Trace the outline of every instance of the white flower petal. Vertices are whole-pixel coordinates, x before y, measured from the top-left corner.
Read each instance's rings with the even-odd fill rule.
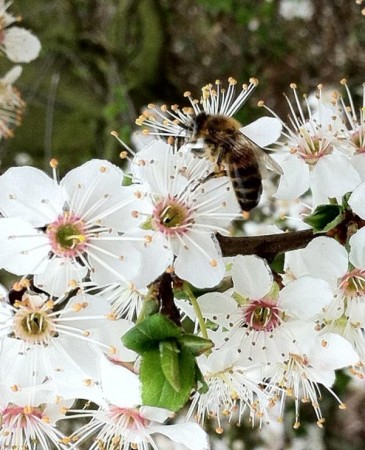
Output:
[[[41,45],[39,39],[35,36],[29,31],[23,28],[14,26],[4,31],[6,32],[3,40],[3,44],[5,47],[5,51],[7,56],[12,62],[19,63],[28,63],[33,60],[37,58],[41,49]]]
[[[82,281],[88,272],[87,268],[68,258],[63,258],[53,257],[47,261],[43,271],[40,273],[35,275],[34,280],[34,284],[39,288],[47,292],[52,296],[59,297],[63,295]]]
[[[246,367],[255,364],[274,363],[279,361],[283,361],[288,358],[291,349],[290,345],[293,339],[286,329],[286,322],[268,332],[265,331],[261,332],[252,331],[248,332],[247,328],[236,328],[233,338],[235,343],[239,338],[241,339],[240,350],[240,356],[239,361]]]
[[[103,357],[100,363],[101,369],[101,380],[104,394],[109,403],[120,407],[129,408],[133,408],[142,403],[141,396],[141,388],[139,379],[137,375],[129,370],[119,365],[114,364]]]
[[[212,231],[216,231],[216,227],[222,227],[228,230],[232,221],[235,216],[239,216],[241,209],[239,205],[230,180],[228,177],[218,177],[207,180],[194,191],[195,195],[190,201],[195,204],[196,210],[194,216],[194,220],[195,224],[198,229],[201,224],[208,225]],[[227,235],[229,233],[218,229],[221,234]]]
[[[61,399],[63,400],[58,401],[57,404],[48,404],[44,411],[44,415],[51,420],[51,424],[55,425],[58,420],[65,418],[66,411],[71,408],[74,401],[73,399],[65,400]],[[45,403],[44,401],[41,403]]]
[[[359,153],[352,156],[351,162],[356,171],[358,172],[360,176],[362,181],[365,181],[365,153],[361,152],[363,153]]]
[[[352,193],[348,201],[349,204],[354,213],[356,214],[363,219],[365,219],[365,182],[361,184],[360,184]]]
[[[173,253],[171,249],[168,245],[168,241],[163,234],[154,231],[138,229],[131,233],[127,233],[124,237],[140,238],[142,241],[136,241],[134,245],[139,251],[141,255],[141,259],[138,273],[132,280],[135,285],[139,288],[144,288],[165,271],[168,266],[172,265],[173,259]]]
[[[97,343],[103,344],[94,350],[102,354],[106,353],[109,357],[115,361],[135,361],[137,356],[135,352],[126,348],[122,343],[121,338],[128,330],[134,326],[133,322],[125,319],[114,320],[109,302],[103,296],[83,294],[74,296],[68,301],[67,306],[60,314],[61,320],[67,320],[67,324],[81,330],[87,331],[87,336]],[[95,347],[92,343],[91,347]]]
[[[210,292],[212,293],[207,293],[199,297],[197,301],[204,318],[216,323],[222,327],[228,327],[232,320],[232,316],[238,312],[238,307],[237,303],[233,298],[229,296],[224,293],[214,292]]]
[[[365,268],[365,228],[361,228],[350,238],[349,242],[351,247],[349,255],[349,259],[354,266],[361,269]]]
[[[176,275],[182,279],[188,281],[198,288],[208,288],[216,286],[222,279],[225,273],[225,267],[218,243],[213,235],[205,234],[191,231],[183,236],[184,242],[180,247],[174,266]]]
[[[133,161],[133,172],[137,180],[143,180],[149,187],[152,192],[164,196],[177,194],[187,186],[188,180],[180,173],[178,169],[181,165],[180,156],[174,154],[172,147],[161,140],[156,140],[151,144],[147,145],[144,149],[138,152]]]
[[[11,315],[10,308],[9,310],[7,303],[8,295],[8,291],[1,283],[0,286],[0,322],[2,322],[5,320],[4,317],[10,317]]]
[[[276,154],[271,157],[278,162],[281,167],[284,174],[280,178],[279,185],[274,197],[285,200],[292,200],[297,198],[304,194],[308,190],[310,182],[309,175],[309,170],[308,166],[303,159],[291,154],[283,155]]]
[[[351,191],[362,182],[359,175],[353,167],[349,159],[344,155],[338,152],[334,152],[319,159],[311,175],[311,187],[313,195],[313,201],[314,205],[327,202],[329,198],[336,198],[340,201],[343,195]]]
[[[282,128],[282,124],[280,120],[275,118],[269,117],[262,117],[244,127],[240,129],[241,132],[260,147],[264,147],[269,145],[277,141],[281,134]]]
[[[128,242],[120,238],[119,236],[107,235],[110,240],[103,240],[103,237],[88,240],[88,254],[90,263],[93,269],[91,275],[91,279],[99,285],[103,285],[121,280],[127,282],[134,278],[140,268],[141,256],[137,249]]]
[[[204,431],[198,424],[194,423],[182,423],[180,424],[161,426],[150,426],[149,430],[151,434],[155,433],[159,433],[164,435],[173,441],[177,443],[182,444],[186,447],[191,450],[205,450],[209,449],[207,435]]]
[[[18,216],[28,221],[36,227],[41,227],[54,221],[62,211],[66,199],[57,183],[43,172],[35,168],[25,166],[23,167],[14,167],[7,170],[0,178],[0,210],[7,217]]]
[[[327,386],[330,387],[332,383],[331,382],[333,378],[330,375],[327,381],[326,378],[327,373],[335,370],[356,364],[360,358],[349,341],[337,334],[333,333],[327,333],[318,337],[316,345],[312,351],[309,359],[310,365],[314,367],[319,375],[318,381]]]
[[[286,258],[285,265],[292,273],[295,277],[299,277],[303,275],[309,275],[313,277],[324,279],[333,286],[337,286],[337,279],[346,274],[348,267],[348,257],[346,249],[333,238],[320,236],[314,239],[308,244],[306,248],[287,253]]]
[[[98,359],[101,355],[88,343],[77,338],[77,342],[68,336],[60,336],[56,339],[54,339],[47,352],[43,348],[44,377],[48,377],[55,383],[54,394],[66,399],[73,399],[77,398],[90,400],[100,405],[105,405],[104,395],[100,385],[100,373]],[[77,327],[82,329],[77,323]]]
[[[203,374],[207,372],[211,373],[215,373],[224,372],[228,368],[233,367],[239,357],[238,349],[236,345],[230,346],[230,341],[226,341],[226,344],[221,348],[216,349],[216,347],[213,348],[211,353],[207,356],[203,355],[198,358],[200,368],[204,368]],[[220,333],[224,335],[227,340],[227,333]],[[218,341],[222,340],[221,336]]]
[[[70,208],[76,215],[89,222],[99,222],[107,226],[123,231],[125,226],[124,223],[125,219],[132,219],[130,212],[130,204],[136,202],[136,198],[134,194],[135,189],[131,187],[123,187],[122,185],[124,174],[122,170],[108,161],[94,159],[70,171],[62,180],[60,184],[66,191],[70,200]],[[123,209],[129,206],[129,211]]]
[[[17,275],[32,274],[38,273],[43,270],[42,263],[48,259],[48,254],[51,249],[48,238],[42,233],[37,231],[26,221],[19,218],[5,218],[0,220],[0,266],[8,271]]]
[[[1,78],[1,81],[5,84],[12,84],[21,76],[23,68],[19,65],[16,65],[6,73],[4,77]]]
[[[286,314],[305,320],[313,317],[329,304],[333,298],[333,294],[329,285],[326,281],[306,276],[304,276],[291,282],[280,291],[278,305],[285,310]]]
[[[299,354],[304,355],[308,354],[311,350],[318,335],[318,331],[316,329],[316,324],[314,320],[305,321],[301,317],[297,319],[290,319],[285,322],[285,328],[287,332],[292,338],[289,344],[289,351],[294,354]]]
[[[241,256],[243,255],[238,255],[233,262],[232,271],[232,278],[235,290],[241,295],[246,298],[253,299],[261,299],[270,291],[273,281],[271,270],[265,260],[253,255]]]
[[[143,417],[151,421],[158,422],[162,424],[163,423],[170,418],[174,416],[173,412],[163,408],[147,406],[142,405],[139,410],[142,416]]]

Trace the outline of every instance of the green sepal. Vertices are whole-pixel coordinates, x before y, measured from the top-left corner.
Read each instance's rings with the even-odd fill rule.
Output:
[[[144,405],[165,408],[173,411],[177,411],[183,407],[188,400],[191,392],[195,385],[196,364],[194,356],[187,350],[182,347],[178,357],[178,363],[180,375],[180,388],[177,392],[166,377],[162,367],[160,355],[160,351],[157,347],[156,349],[145,351],[142,358],[140,368],[140,378],[142,386],[142,400]]]
[[[208,339],[198,336],[190,334],[185,334],[180,337],[179,340],[180,345],[189,350],[194,356],[198,356],[210,350],[214,345],[212,341]]]
[[[123,178],[122,185],[123,186],[128,186],[132,185],[133,181],[133,179],[132,174],[125,174]]]
[[[159,309],[159,303],[158,301],[155,297],[147,295],[143,300],[143,304],[136,323],[138,324],[143,322],[146,318],[147,317],[158,313]]]
[[[177,393],[181,390],[180,374],[179,359],[179,355],[180,351],[175,340],[165,340],[160,342],[159,347],[161,366],[163,372],[166,379]]]
[[[139,225],[140,228],[144,230],[152,230],[154,229],[152,225],[152,218],[148,218],[146,221]]]
[[[275,272],[279,274],[284,272],[285,253],[280,253],[276,255],[274,259],[270,264],[270,268]]]
[[[146,318],[141,322],[137,324],[122,336],[122,341],[125,346],[139,354],[142,355],[147,351],[153,349],[158,349],[160,341],[167,339],[180,337],[182,334],[182,330],[164,315],[160,314],[154,314]]]
[[[280,288],[278,284],[279,283],[273,282],[272,286],[271,286],[270,290],[265,296],[265,298],[272,299],[278,299],[278,297],[280,292]]]
[[[237,292],[233,292],[232,297],[239,305],[243,305],[246,304],[248,299],[245,297],[244,297]]]
[[[326,204],[317,206],[313,213],[303,219],[304,222],[310,225],[315,233],[322,232],[326,232],[337,226],[339,224],[344,220],[344,214],[345,210],[343,206],[336,204]]]
[[[197,392],[201,393],[199,394],[204,394],[208,392],[209,388],[209,387],[205,380],[203,375],[198,366],[196,365],[195,383]]]

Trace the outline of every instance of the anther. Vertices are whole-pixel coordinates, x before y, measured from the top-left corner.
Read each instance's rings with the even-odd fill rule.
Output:
[[[52,169],[56,169],[58,167],[59,163],[57,159],[53,158],[52,158],[49,163],[49,164]]]

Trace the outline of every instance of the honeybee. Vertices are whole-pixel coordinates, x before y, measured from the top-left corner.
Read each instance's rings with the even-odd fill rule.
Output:
[[[210,177],[228,173],[231,179],[235,194],[242,211],[249,211],[255,207],[259,202],[262,192],[262,174],[266,176],[266,167],[278,173],[282,174],[282,169],[275,161],[256,144],[240,131],[241,125],[237,120],[231,117],[223,115],[211,115],[201,112],[196,116],[192,122],[190,143],[196,143],[201,140],[204,142],[203,150],[208,159],[216,163],[216,174],[207,175]],[[193,149],[194,153],[199,153],[199,149]],[[228,170],[224,170],[225,166]]]

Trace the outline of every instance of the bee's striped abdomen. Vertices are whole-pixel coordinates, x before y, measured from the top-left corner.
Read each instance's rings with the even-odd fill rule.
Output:
[[[229,165],[229,173],[236,196],[240,206],[243,211],[249,211],[255,207],[256,207],[259,202],[262,192],[262,180],[258,165],[242,166],[232,161]]]

